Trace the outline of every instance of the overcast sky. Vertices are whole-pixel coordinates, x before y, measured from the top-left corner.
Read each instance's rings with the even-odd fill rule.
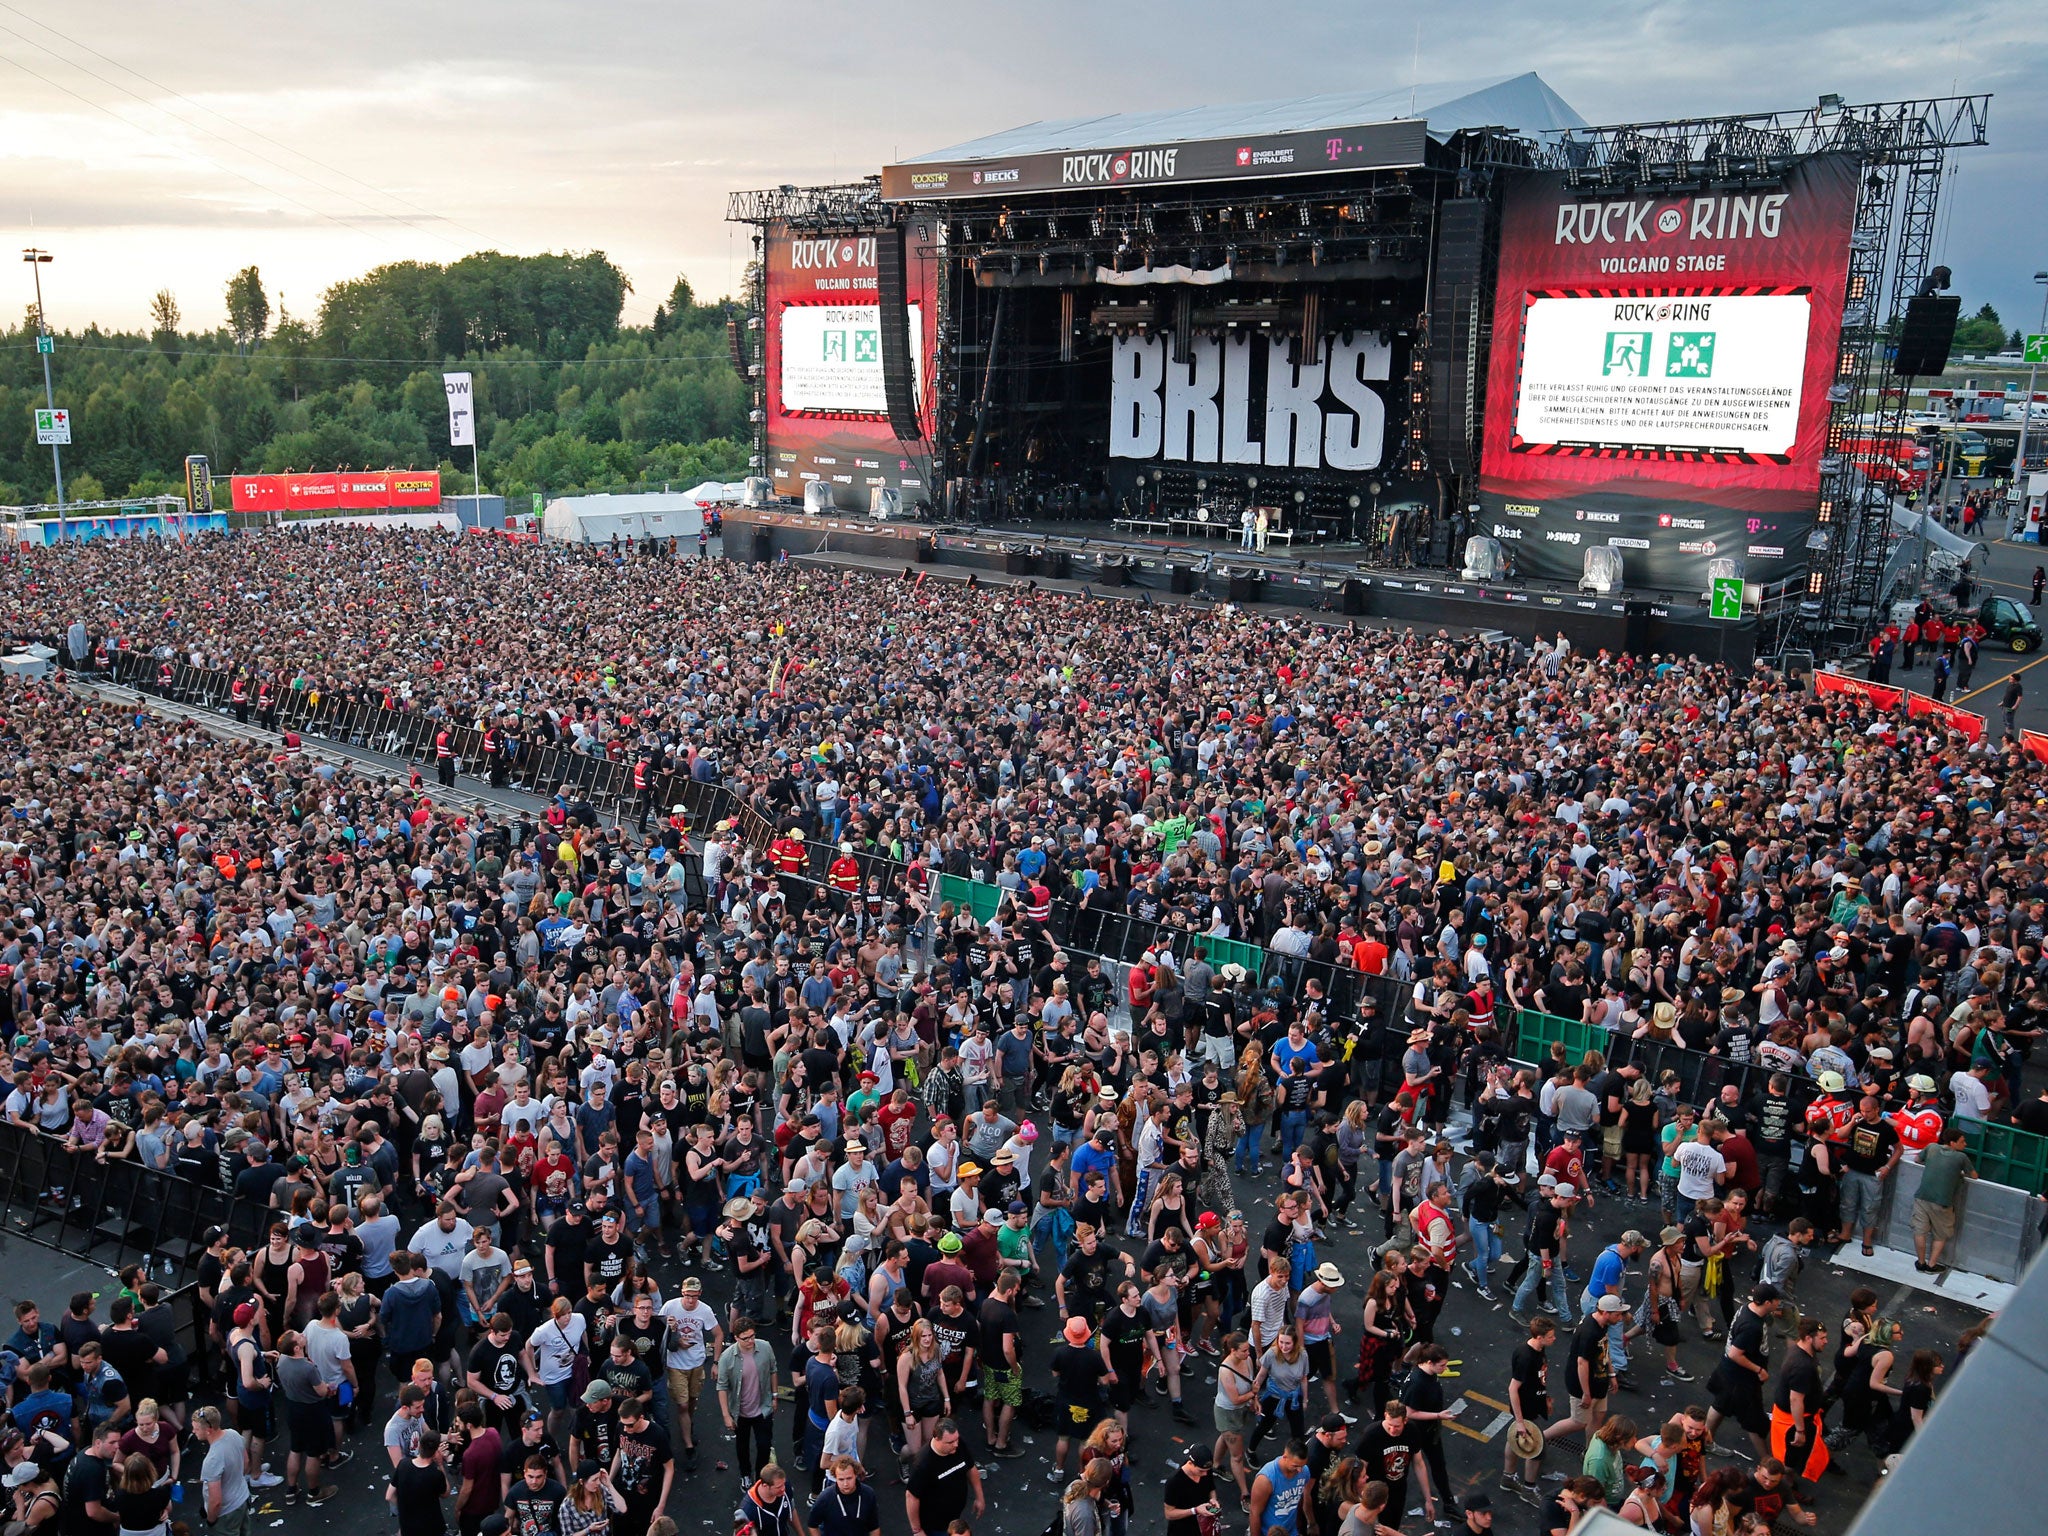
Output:
[[[296,0],[0,0],[0,219],[58,259],[43,271],[52,323],[141,325],[157,288],[174,291],[189,329],[221,323],[225,279],[252,261],[293,312],[311,318],[326,285],[388,260],[450,260],[474,248],[604,250],[636,287],[627,318],[645,320],[680,271],[703,297],[736,287],[745,236],[722,219],[732,189],[853,178],[889,161],[1036,119],[1537,72],[1591,122],[1805,106],[1827,90],[1858,100],[1994,91],[1991,147],[1956,154],[1941,250],[1970,309],[1989,298],[2011,326],[2033,329],[2041,300],[2030,274],[2048,266],[2047,30],[2039,0],[1983,0],[1940,6],[1896,0],[1717,0],[1717,4],[1451,1],[1430,5],[1039,0],[1024,6],[673,0],[354,0],[335,6]],[[30,300],[28,274],[21,266],[0,310],[17,316]]]

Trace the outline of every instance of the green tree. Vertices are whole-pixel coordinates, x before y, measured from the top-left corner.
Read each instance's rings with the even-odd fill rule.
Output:
[[[523,257],[487,251],[448,265],[397,263],[332,285],[313,323],[293,316],[250,267],[229,282],[229,323],[212,333],[183,334],[174,295],[163,292],[144,327],[129,331],[93,326],[58,341],[54,365],[60,397],[79,411],[79,442],[65,454],[68,499],[181,485],[183,455],[204,451],[220,474],[308,468],[442,466],[450,491],[468,485],[468,455],[447,445],[443,368],[466,367],[476,374],[486,474],[493,490],[560,493],[737,478],[748,459],[747,390],[728,362],[725,330],[731,302],[699,303],[686,282],[672,284],[654,326],[620,324],[626,279],[602,254]],[[43,401],[32,314],[13,327],[0,324],[0,421],[18,424],[0,437],[0,503],[53,498],[50,454],[34,444],[29,409]]]
[[[264,291],[259,269],[253,265],[243,269],[228,281],[225,297],[230,329],[238,352],[245,354],[264,336],[270,320],[270,303]]]
[[[1994,353],[2004,346],[2007,334],[2004,324],[1993,306],[1985,302],[1975,314],[1957,325],[1953,344],[1956,351],[1968,353]]]
[[[177,346],[181,317],[180,310],[172,291],[160,288],[151,300],[152,339],[158,346],[168,350]]]

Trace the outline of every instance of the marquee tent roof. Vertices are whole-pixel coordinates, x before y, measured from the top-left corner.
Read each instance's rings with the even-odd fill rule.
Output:
[[[1425,120],[1430,136],[1443,139],[1465,128],[1498,127],[1532,136],[1587,126],[1585,120],[1534,72],[1501,79],[1453,82],[1371,91],[1347,91],[1283,100],[1144,112],[1115,113],[1029,124],[909,158],[907,164],[1116,149],[1124,147],[1299,132],[1413,118]]]

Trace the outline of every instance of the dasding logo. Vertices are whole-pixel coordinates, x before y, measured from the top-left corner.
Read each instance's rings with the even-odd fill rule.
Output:
[[[1150,181],[1171,180],[1176,176],[1177,153],[1176,149],[1151,149],[1071,155],[1062,157],[1061,180],[1063,185],[1092,185],[1127,181]]]

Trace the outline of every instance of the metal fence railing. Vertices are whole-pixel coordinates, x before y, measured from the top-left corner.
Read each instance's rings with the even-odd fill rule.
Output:
[[[1703,1106],[1719,1098],[1725,1085],[1734,1084],[1742,1108],[1753,1117],[1761,1104],[1772,1068],[1697,1051],[1672,1043],[1637,1039],[1585,1023],[1527,1010],[1512,1015],[1511,1039],[1516,1058],[1540,1063],[1552,1060],[1553,1048],[1562,1045],[1566,1061],[1578,1063],[1588,1051],[1599,1051],[1611,1066],[1637,1065],[1653,1083],[1667,1071],[1677,1072],[1684,1101]],[[2048,1193],[2048,1139],[2011,1126],[1964,1121],[1979,1178],[2037,1194]],[[1788,1090],[1797,1125],[1820,1091],[1809,1077],[1794,1074]]]

